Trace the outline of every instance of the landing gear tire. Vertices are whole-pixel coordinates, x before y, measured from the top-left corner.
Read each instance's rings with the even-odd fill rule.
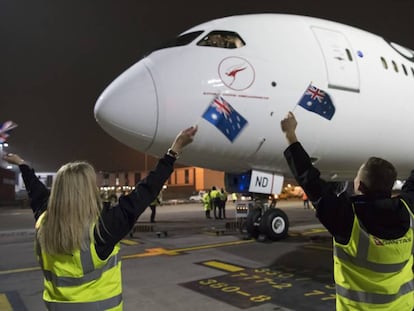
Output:
[[[288,236],[289,222],[287,215],[281,210],[276,208],[273,208],[266,211],[261,218],[260,222],[259,231],[263,234],[265,234],[267,238],[273,241],[277,241],[285,238]]]
[[[261,210],[260,208],[256,208],[251,211],[247,216],[245,224],[246,230],[249,235],[253,238],[257,238],[261,232],[260,233],[259,227],[261,220],[262,215]]]

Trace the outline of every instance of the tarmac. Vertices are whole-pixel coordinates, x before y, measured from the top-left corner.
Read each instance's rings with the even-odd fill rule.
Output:
[[[226,209],[228,218],[224,220],[205,219],[201,203],[157,206],[156,224],[149,223],[149,209],[142,214],[133,233],[122,241],[121,253],[122,259],[124,310],[209,310],[333,310],[335,298],[332,273],[332,244],[330,236],[317,220],[312,209],[303,209],[302,201],[284,201],[277,204],[288,215],[290,224],[289,237],[283,241],[273,242],[265,240],[261,242],[249,239],[237,229],[234,206],[230,202]],[[30,208],[0,207],[0,311],[18,310],[25,311],[45,310],[42,298],[42,274],[36,261],[33,249],[34,221]]]

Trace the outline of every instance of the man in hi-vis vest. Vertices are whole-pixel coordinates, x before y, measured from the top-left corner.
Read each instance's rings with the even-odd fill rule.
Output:
[[[122,295],[121,262],[119,252],[121,239],[130,232],[136,220],[156,197],[173,171],[175,161],[184,147],[192,142],[198,127],[191,127],[180,132],[167,152],[159,161],[155,169],[150,172],[147,177],[138,183],[133,191],[120,197],[118,203],[114,206],[102,204],[96,182],[96,174],[93,167],[88,162],[71,162],[64,165],[59,169],[50,192],[36,176],[34,170],[28,166],[22,158],[15,154],[8,154],[3,157],[8,163],[19,165],[31,201],[31,205],[36,221],[36,250],[39,263],[44,275],[44,284],[43,299],[48,310],[59,311],[70,311],[103,310],[118,311],[123,309]]]
[[[281,121],[281,126],[289,145],[284,154],[289,166],[297,181],[307,194],[315,207],[317,217],[333,236],[334,248],[334,275],[336,286],[336,310],[387,310],[410,311],[414,309],[413,262],[413,229],[414,183],[414,169],[406,181],[399,196],[391,197],[392,188],[398,174],[392,164],[382,158],[370,157],[360,168],[354,180],[355,197],[343,192],[337,195],[328,183],[320,178],[320,172],[312,164],[309,156],[297,139],[296,134],[297,121],[290,111],[286,118]]]

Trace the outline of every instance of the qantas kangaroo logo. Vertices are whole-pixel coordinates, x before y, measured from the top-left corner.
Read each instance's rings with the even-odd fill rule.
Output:
[[[255,79],[255,72],[253,67],[246,59],[239,57],[227,57],[220,62],[218,70],[219,70],[219,75],[223,83],[229,88],[235,90],[244,90],[249,88],[253,83]]]
[[[237,73],[246,69],[246,67],[242,67],[244,68],[237,68],[232,70],[228,72],[226,72],[226,75],[230,77],[233,77],[233,81],[229,84],[232,85],[236,78]]]

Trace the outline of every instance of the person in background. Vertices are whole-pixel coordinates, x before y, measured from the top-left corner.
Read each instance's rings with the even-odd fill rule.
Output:
[[[414,169],[403,186],[399,196],[392,197],[392,189],[398,173],[391,163],[378,157],[370,157],[359,169],[354,180],[355,196],[351,196],[345,191],[338,195],[330,184],[320,177],[320,171],[312,165],[311,159],[298,140],[296,134],[297,122],[294,113],[290,112],[280,123],[289,145],[284,153],[291,171],[312,202],[320,221],[333,236],[334,252],[334,277],[336,285],[336,310],[387,310],[410,311],[414,308],[413,260],[414,226]]]
[[[303,192],[302,197],[303,202],[304,206],[304,209],[309,209],[310,207],[309,199],[305,192]]]
[[[211,219],[210,210],[211,212],[212,207],[211,190],[208,190],[203,196],[202,200],[204,208],[205,213],[205,217],[209,219]]]
[[[220,198],[220,191],[214,186],[213,186],[210,193],[211,203],[212,201],[211,205],[213,210],[214,217],[215,219],[219,219],[219,215],[218,215],[221,201]]]
[[[234,204],[236,203],[237,199],[237,194],[236,193],[232,193],[232,200]]]
[[[151,223],[155,223],[156,209],[157,205],[161,205],[160,195],[158,195],[155,200],[152,201],[149,206],[151,210],[150,221]]]
[[[219,215],[219,219],[226,219],[226,215],[225,211],[227,199],[227,192],[225,192],[223,188],[221,188],[219,196],[220,200]]]
[[[44,275],[44,286],[43,297],[47,310],[122,310],[123,305],[122,298],[121,259],[119,255],[120,241],[132,228],[136,220],[156,197],[173,171],[174,162],[185,146],[191,143],[197,131],[197,127],[190,127],[180,132],[165,155],[159,160],[155,169],[144,179],[140,181],[132,192],[119,198],[118,204],[112,207],[108,205],[103,206],[96,183],[96,174],[94,169],[89,163],[81,161],[67,163],[58,170],[50,192],[36,176],[34,170],[18,155],[9,153],[3,157],[8,163],[18,165],[31,201],[31,205],[36,223],[36,252],[39,263]]]

